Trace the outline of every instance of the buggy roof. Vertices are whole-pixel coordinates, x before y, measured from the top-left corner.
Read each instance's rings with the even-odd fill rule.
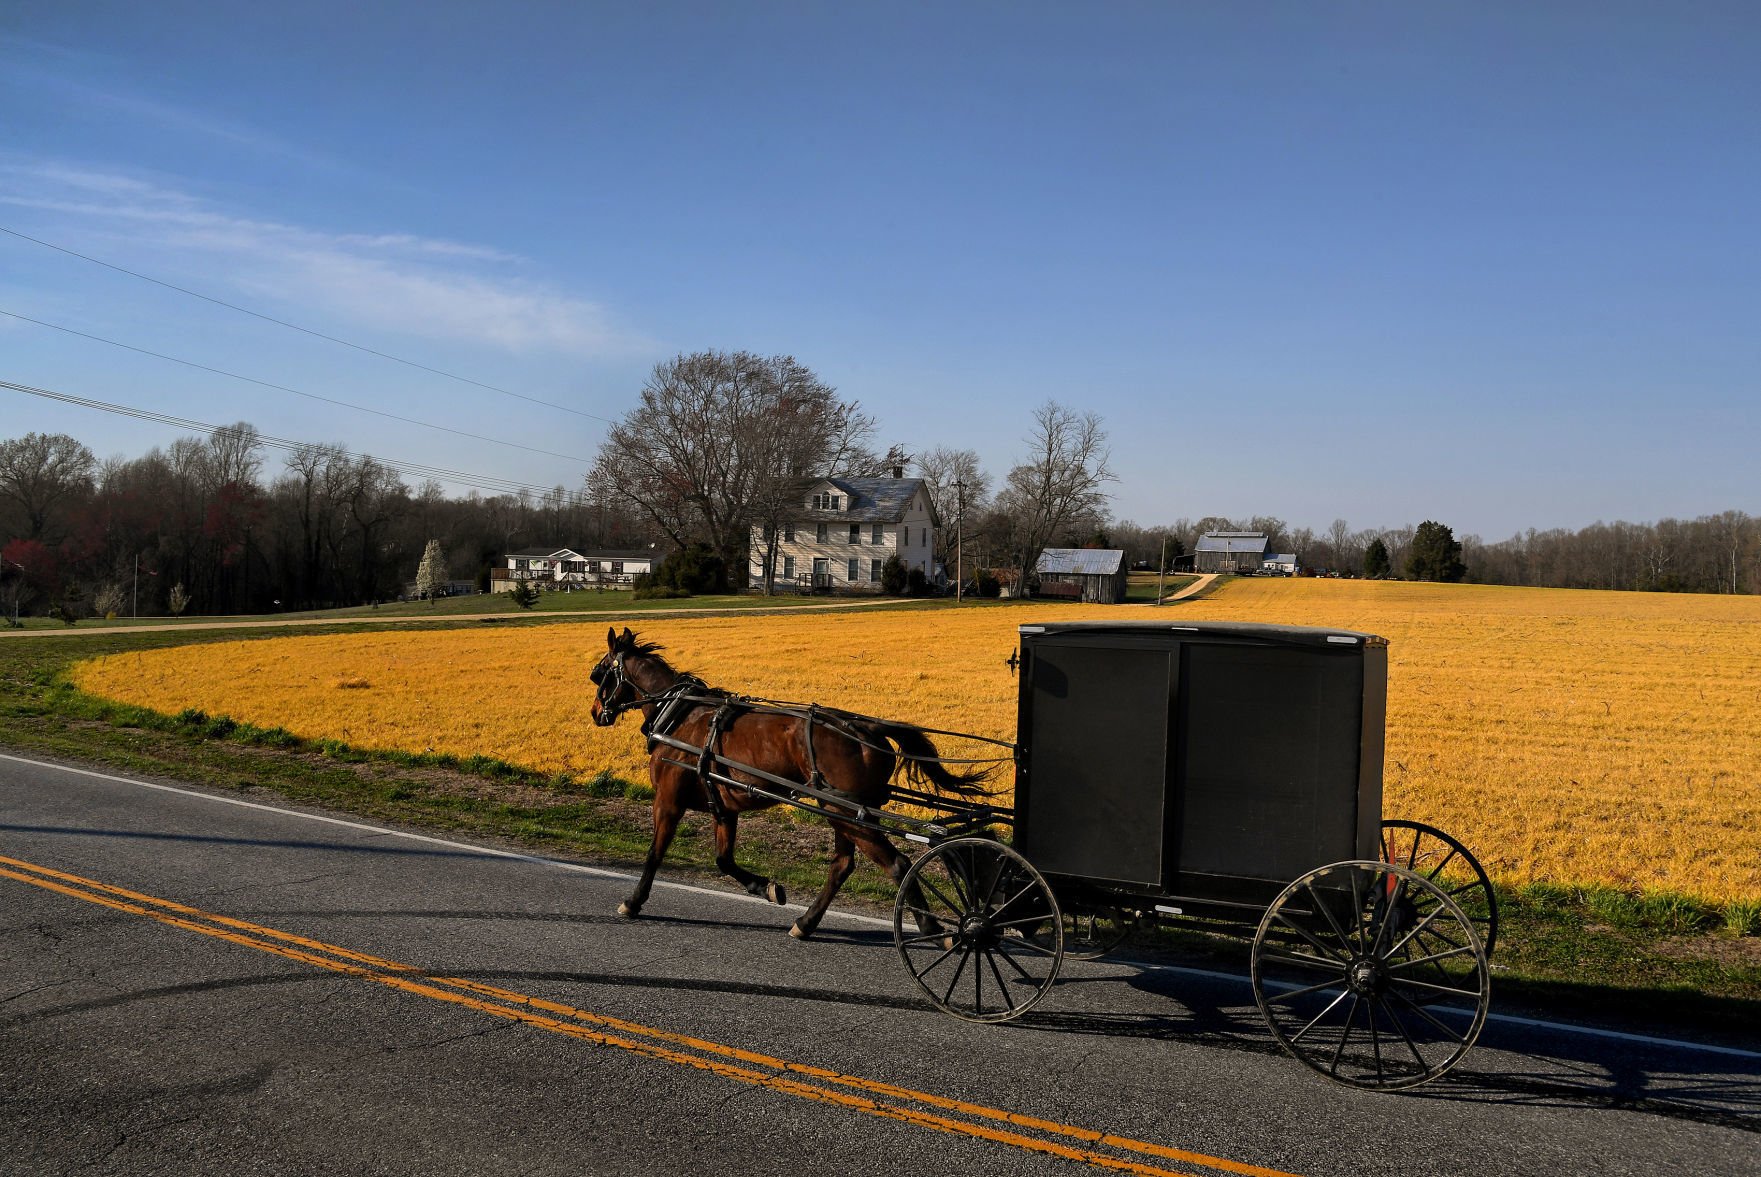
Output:
[[[1145,637],[1165,634],[1171,639],[1195,635],[1216,638],[1315,646],[1386,646],[1386,639],[1368,633],[1331,628],[1247,623],[1138,621],[1134,622],[1093,622],[1071,621],[1020,625],[1019,632],[1023,637],[1044,635],[1081,634]]]

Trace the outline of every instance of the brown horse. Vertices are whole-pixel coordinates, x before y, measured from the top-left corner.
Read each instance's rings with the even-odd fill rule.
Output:
[[[591,712],[597,726],[610,726],[630,708],[642,710],[645,733],[663,721],[674,739],[697,748],[712,747],[724,759],[803,785],[817,777],[820,787],[847,796],[852,804],[874,811],[888,802],[899,752],[906,756],[907,774],[948,793],[978,795],[983,772],[953,773],[936,761],[935,745],[918,729],[839,711],[814,721],[800,715],[760,707],[722,706],[723,696],[670,666],[658,653],[658,644],[640,641],[627,627],[621,635],[608,629],[608,650],[589,676],[597,689]],[[787,901],[782,885],[739,867],[733,858],[739,814],[778,805],[778,801],[719,783],[703,781],[689,754],[650,740],[650,777],[654,788],[652,844],[636,887],[618,912],[633,919],[648,899],[655,875],[687,809],[710,812],[715,824],[716,865],[751,893],[780,905]],[[834,837],[827,878],[820,894],[789,931],[798,939],[812,935],[855,864],[854,849],[859,848],[898,884],[910,865],[882,832],[827,813]],[[725,763],[714,771],[735,781],[775,790],[776,785]]]

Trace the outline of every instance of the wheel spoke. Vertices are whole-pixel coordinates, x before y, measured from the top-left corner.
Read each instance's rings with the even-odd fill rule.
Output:
[[[1459,849],[1452,846],[1446,856],[1431,870],[1424,877],[1429,881],[1435,881],[1444,868],[1459,855]]]
[[[1343,1051],[1350,1036],[1361,1001],[1360,997],[1354,993],[1353,1002],[1348,1014],[1344,1029],[1335,1050],[1329,1066],[1329,1072],[1336,1075],[1339,1063],[1343,1055]]]
[[[1323,991],[1339,987],[1341,981],[1335,980],[1330,980],[1317,983],[1300,988],[1282,991],[1277,994],[1266,998],[1268,1004],[1289,1001],[1317,991]]]
[[[972,972],[974,979],[974,1011],[978,1016],[982,1017],[985,1011],[983,988],[983,979],[984,971],[981,964],[974,962]],[[984,955],[983,948],[977,948],[973,955],[978,956]]]
[[[921,969],[913,969],[914,974],[920,981],[932,971],[956,952],[961,947],[957,941],[951,944],[928,965]]]
[[[1348,969],[1345,963],[1331,958],[1321,958],[1309,956],[1264,953],[1261,958],[1268,962],[1310,968],[1320,968],[1342,977]]]
[[[1398,1031],[1405,1044],[1413,1056],[1421,1072],[1428,1074],[1432,1069],[1430,1065],[1425,1059],[1402,1021],[1390,1005],[1384,1004],[1385,1013]]]
[[[1473,954],[1473,948],[1466,946],[1461,946],[1437,953],[1421,957],[1409,958],[1396,963],[1390,963],[1386,966],[1390,972],[1397,972],[1424,964],[1436,962],[1465,954]]]
[[[1460,1045],[1465,1046],[1467,1042],[1467,1037],[1454,1031],[1434,1017],[1421,1006],[1413,1002],[1397,989],[1390,989],[1389,994],[1398,999],[1440,1032]]]
[[[1321,913],[1345,950],[1350,951],[1352,942],[1311,885],[1305,885],[1316,907]],[[1323,953],[1333,955],[1322,942],[1280,911],[1278,918],[1295,930]]]
[[[1380,1035],[1376,1027],[1375,1010],[1377,1002],[1371,1001],[1365,1005],[1367,1026],[1371,1042],[1378,1087],[1384,1084],[1385,1071],[1380,1046]]]
[[[935,882],[924,876],[920,876],[917,882],[925,888],[944,904],[949,915],[957,917],[961,915],[968,909],[952,901],[936,886]],[[934,914],[927,911],[923,914]]]
[[[997,967],[993,954],[985,953],[986,961],[996,984],[997,991],[1006,1009],[1012,1004],[1008,997],[1007,985],[1000,971]]]
[[[949,940],[953,934],[946,931],[921,934],[903,939],[902,943],[908,946],[933,943],[943,943]]]
[[[1300,1040],[1347,997],[1352,995],[1349,990],[1345,990],[1317,1014],[1296,1034],[1289,1039],[1293,1045]]]
[[[994,909],[1000,912],[1009,910],[1013,905],[1036,889],[1038,885],[1036,881],[1029,879],[1026,884],[1006,901]],[[988,907],[982,910],[990,910]]]
[[[998,950],[1002,951],[1005,945],[1010,948],[1023,948],[1043,956],[1055,956],[1054,949],[1036,943],[1032,940],[1027,938],[1019,939],[1012,939],[999,943]]]
[[[969,949],[961,954],[960,961],[950,982],[942,997],[941,1004],[946,1006],[950,1002],[953,992],[959,981],[971,956],[971,952]]]
[[[1440,906],[1431,912],[1403,937],[1401,941],[1384,954],[1384,958],[1396,954],[1410,941],[1421,932],[1425,930],[1438,916],[1446,911],[1445,907]]]
[[[1402,977],[1395,979],[1395,984],[1468,999],[1477,1003],[1481,994],[1479,989],[1467,990],[1436,984],[1415,979]]]
[[[1029,983],[1038,984],[1037,979],[1007,953],[999,952],[996,954],[1017,973],[1021,979]]]

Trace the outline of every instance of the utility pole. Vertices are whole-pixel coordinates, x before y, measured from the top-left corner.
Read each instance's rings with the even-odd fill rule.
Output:
[[[1168,537],[1164,534],[1161,538],[1160,553],[1160,569],[1158,583],[1158,594],[1156,604],[1161,606],[1165,592],[1165,585],[1167,550]]]
[[[963,602],[963,542],[964,482],[957,479],[955,485],[957,492],[956,537],[956,591],[957,605]]]

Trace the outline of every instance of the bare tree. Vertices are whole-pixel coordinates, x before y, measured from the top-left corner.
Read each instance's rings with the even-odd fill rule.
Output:
[[[1117,478],[1109,466],[1110,454],[1101,418],[1093,412],[1081,413],[1049,400],[1034,412],[1024,460],[1010,471],[998,499],[999,510],[1013,522],[1013,541],[1020,586],[1025,587],[1039,553],[1055,540],[1091,531],[1104,521],[1108,496],[1102,488]]]
[[[42,434],[31,432],[20,438],[0,441],[0,499],[15,505],[23,519],[23,538],[38,540],[58,538],[57,514],[73,499],[91,492],[97,463],[90,449],[66,434]]]
[[[753,524],[772,533],[777,515],[809,476],[842,472],[852,463],[872,460],[864,444],[874,425],[855,403],[839,401],[834,390],[791,357],[712,352],[683,356],[657,366],[642,390],[640,405],[610,429],[588,480],[593,495],[627,504],[681,549],[700,540],[714,549],[729,569],[741,567]]]
[[[949,566],[957,537],[963,531],[962,518],[979,518],[989,509],[991,478],[982,468],[977,454],[974,450],[936,446],[913,461],[918,474],[924,481],[939,525],[936,534],[938,557],[944,566]]]

